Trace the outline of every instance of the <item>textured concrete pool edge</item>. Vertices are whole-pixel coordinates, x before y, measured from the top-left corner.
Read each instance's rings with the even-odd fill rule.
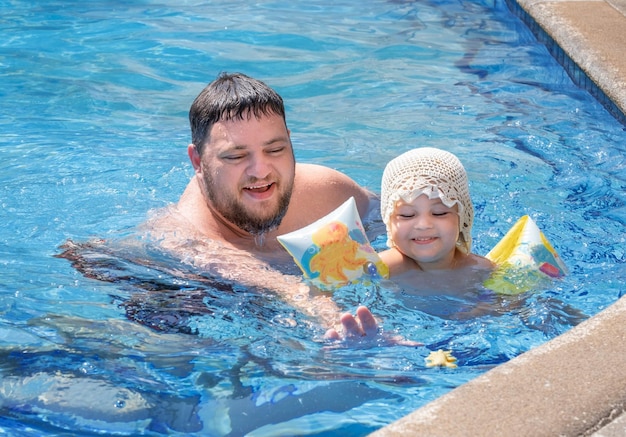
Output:
[[[397,421],[371,434],[372,437],[385,437],[414,435],[434,437],[439,436],[571,436],[620,437],[626,435],[626,372],[623,368],[626,357],[626,295],[608,308],[564,334],[489,371]],[[507,4],[531,29],[563,66],[576,83],[590,92],[622,123],[626,125],[626,0],[506,0]]]
[[[624,338],[626,315],[626,296],[605,310],[562,335],[489,371],[386,427],[371,435],[377,437],[406,436],[533,436],[623,436],[625,430],[623,418],[613,421],[623,413],[626,405],[626,373],[623,368],[626,349]],[[610,434],[612,426],[617,428],[617,434]]]

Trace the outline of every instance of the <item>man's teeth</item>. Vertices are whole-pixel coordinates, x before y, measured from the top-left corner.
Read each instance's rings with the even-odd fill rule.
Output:
[[[265,191],[269,189],[271,185],[272,184],[264,184],[266,185],[255,186],[245,187],[246,190],[255,191]]]

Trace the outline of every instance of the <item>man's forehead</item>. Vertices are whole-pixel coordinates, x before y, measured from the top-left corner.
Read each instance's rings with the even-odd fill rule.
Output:
[[[243,121],[223,121],[215,123],[212,128],[208,140],[214,146],[221,145],[230,149],[245,149],[249,147],[266,146],[282,142],[289,142],[289,133],[281,119],[276,119],[253,120]]]

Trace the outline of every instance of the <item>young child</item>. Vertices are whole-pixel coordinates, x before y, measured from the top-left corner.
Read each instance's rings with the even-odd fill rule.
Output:
[[[470,197],[467,174],[459,159],[451,153],[435,148],[419,148],[408,151],[388,163],[383,174],[381,192],[381,212],[387,231],[389,249],[380,253],[382,260],[389,266],[391,279],[406,291],[413,293],[457,293],[476,288],[488,277],[494,267],[493,263],[484,257],[471,253],[471,230],[473,222],[473,205]]]

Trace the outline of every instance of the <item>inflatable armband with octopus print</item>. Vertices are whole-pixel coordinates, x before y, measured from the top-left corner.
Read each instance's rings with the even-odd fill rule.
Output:
[[[299,230],[286,234],[277,237],[279,241],[291,255],[308,280],[319,288],[325,290],[329,290],[360,281],[369,281],[388,277],[388,269],[371,246],[365,232],[357,209],[355,200],[351,197],[338,208],[319,220]]]
[[[507,233],[486,256],[490,260],[495,263],[497,267],[483,285],[499,294],[512,295],[522,293],[537,288],[543,282],[551,278],[558,278],[566,275],[568,271],[564,263],[550,243],[535,223],[529,216],[525,215],[518,220]]]

